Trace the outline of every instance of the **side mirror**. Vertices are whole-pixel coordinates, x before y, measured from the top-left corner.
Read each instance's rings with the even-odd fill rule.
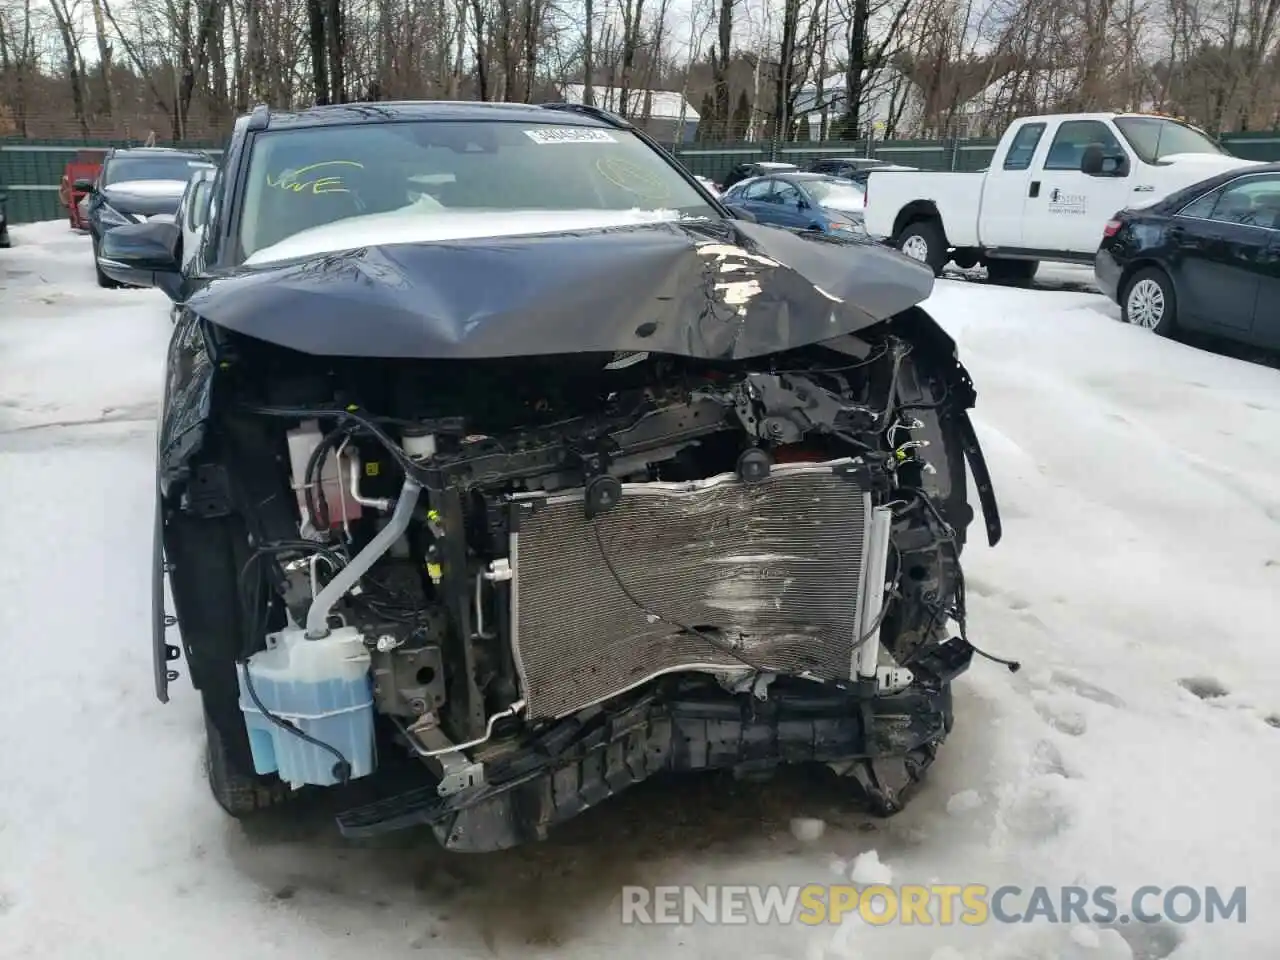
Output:
[[[81,178],[75,180],[73,183],[73,188],[78,191],[82,191],[92,193],[95,191],[94,182],[88,179]]]
[[[209,208],[209,202],[211,198],[211,182],[205,178],[192,183],[189,189],[190,193],[188,197],[189,205],[187,210],[188,220],[187,226],[194,230],[206,224]]]
[[[810,206],[809,202],[803,197],[798,197],[796,200],[796,205],[799,210],[808,209]]]
[[[1101,145],[1091,144],[1085,148],[1082,156],[1080,170],[1087,175],[1096,176],[1101,174],[1104,155]]]
[[[144,222],[120,226],[105,233],[99,246],[98,267],[110,278],[130,286],[159,288],[172,299],[176,299],[182,281],[179,251],[182,233],[179,226],[171,220],[150,220]]]
[[[730,203],[727,207],[735,218],[750,222],[758,222],[757,217],[748,209],[740,205]]]
[[[1098,177],[1118,177],[1127,176],[1129,169],[1128,155],[1123,154],[1108,154],[1100,144],[1090,144],[1085,150],[1082,156],[1080,170],[1087,175]]]

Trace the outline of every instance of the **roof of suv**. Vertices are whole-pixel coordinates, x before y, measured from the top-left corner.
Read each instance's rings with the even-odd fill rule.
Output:
[[[603,127],[630,127],[627,122],[605,111],[580,105],[562,104],[535,105],[516,103],[459,101],[392,101],[318,106],[292,112],[269,111],[261,107],[254,111],[253,118],[258,129],[274,129],[327,126],[331,125],[409,121],[475,121],[479,120],[542,123],[552,122],[566,126]]]
[[[203,150],[187,148],[161,147],[119,147],[110,149],[107,155],[109,158],[124,157],[168,156],[205,159],[209,159],[208,154]]]

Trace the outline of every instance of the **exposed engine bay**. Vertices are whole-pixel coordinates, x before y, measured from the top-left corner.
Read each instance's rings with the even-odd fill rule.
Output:
[[[390,765],[409,769],[408,786],[340,816],[343,832],[356,837],[426,822],[454,850],[489,850],[544,836],[551,826],[661,769],[751,769],[812,760],[848,775],[882,814],[898,810],[951,727],[950,681],[970,664],[960,553],[973,515],[966,496],[966,457],[976,480],[992,543],[1000,536],[994,501],[967,415],[975,394],[944,333],[915,308],[888,322],[822,343],[744,360],[718,361],[639,352],[473,360],[373,360],[308,356],[252,338],[216,330],[219,380],[201,453],[191,459],[163,535],[192,675],[229,750],[245,735],[254,770],[295,789],[356,781]],[[216,605],[207,525],[222,521],[233,554],[238,645],[201,632],[186,578],[204,576],[200,604]]]

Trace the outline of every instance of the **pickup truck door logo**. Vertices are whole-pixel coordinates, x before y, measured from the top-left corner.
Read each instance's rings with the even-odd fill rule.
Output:
[[[1074,194],[1066,193],[1055,187],[1049,195],[1048,209],[1051,214],[1082,215],[1087,214],[1087,196],[1083,194]]]

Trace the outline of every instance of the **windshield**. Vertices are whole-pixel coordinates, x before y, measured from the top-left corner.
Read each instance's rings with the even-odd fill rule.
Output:
[[[1225,155],[1226,151],[1204,133],[1176,121],[1153,117],[1122,117],[1115,120],[1116,126],[1143,162],[1154,163],[1166,157],[1181,154],[1202,154]]]
[[[803,187],[820,206],[846,211],[863,209],[865,205],[865,192],[860,186],[850,181],[836,178],[805,182]]]
[[[199,169],[211,169],[213,164],[196,158],[180,156],[144,157],[121,156],[111,159],[103,172],[103,185],[110,185],[123,182],[149,180],[189,181],[192,175]]]
[[[240,258],[260,262],[279,256],[299,256],[379,243],[411,242],[546,231],[648,220],[719,216],[671,164],[629,130],[484,119],[480,121],[422,121],[321,127],[261,133],[254,140],[238,233]],[[270,249],[290,238],[297,238],[286,246]]]

